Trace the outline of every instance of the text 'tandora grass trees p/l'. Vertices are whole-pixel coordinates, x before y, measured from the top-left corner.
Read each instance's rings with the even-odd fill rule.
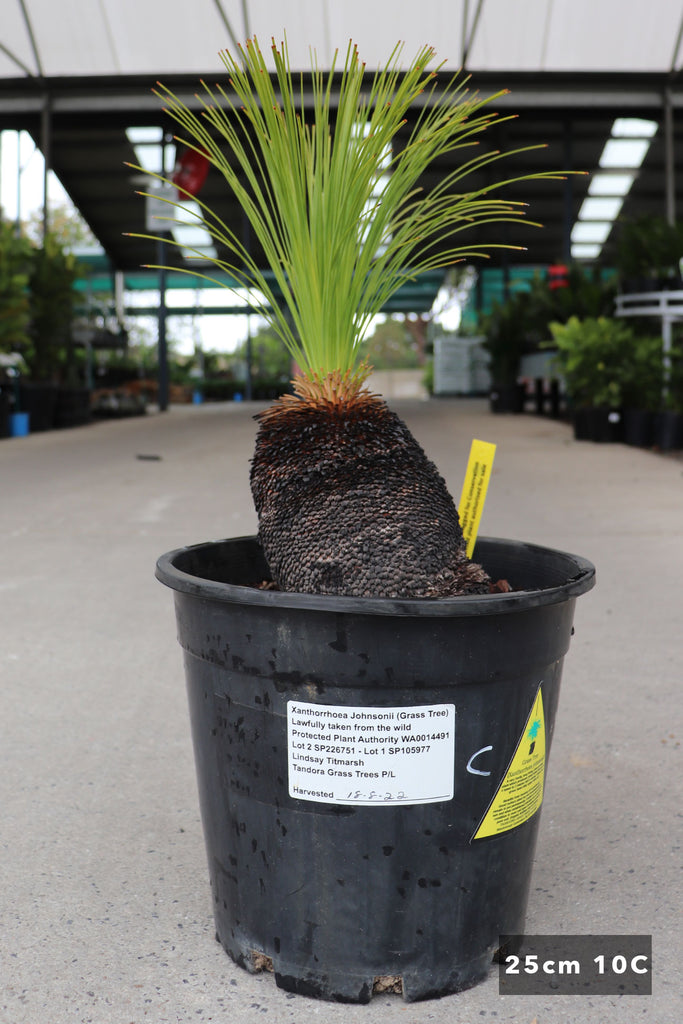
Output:
[[[441,476],[398,416],[364,386],[370,368],[358,362],[361,340],[371,319],[407,280],[481,252],[482,246],[455,245],[455,235],[481,223],[520,220],[524,205],[496,197],[510,182],[562,174],[528,175],[467,191],[467,176],[506,155],[480,152],[475,145],[486,129],[506,119],[488,111],[491,100],[470,95],[460,75],[438,90],[433,48],[424,46],[405,70],[400,69],[401,46],[396,47],[385,67],[370,77],[354,46],[350,44],[341,76],[321,73],[313,59],[310,106],[304,111],[304,87],[291,72],[286,44],[272,46],[273,76],[255,38],[236,54],[221,53],[230,88],[204,86],[197,114],[161,84],[156,92],[179,127],[178,142],[205,154],[237,198],[274,276],[281,302],[242,241],[200,201],[201,222],[226,254],[212,260],[216,267],[265,297],[262,312],[299,366],[291,394],[261,413],[250,477],[262,546],[276,585],[281,590],[353,596],[432,597],[488,592],[492,584],[483,568],[467,559],[456,507]],[[419,187],[424,171],[438,158],[461,150],[463,161],[428,192]],[[421,111],[406,143],[395,145],[412,107]],[[435,239],[448,239],[449,246],[434,246]]]

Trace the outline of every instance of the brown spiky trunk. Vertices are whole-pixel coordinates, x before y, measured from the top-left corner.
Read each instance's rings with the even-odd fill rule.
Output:
[[[401,419],[378,397],[357,388],[346,395],[333,387],[325,391],[320,382],[297,382],[297,396],[286,396],[261,415],[251,471],[252,492],[259,519],[259,537],[276,585],[285,591],[370,597],[424,598],[488,592],[491,582],[482,568],[468,560],[456,508],[444,481]]]

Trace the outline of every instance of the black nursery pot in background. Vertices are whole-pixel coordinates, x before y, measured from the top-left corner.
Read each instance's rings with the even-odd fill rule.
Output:
[[[624,429],[624,442],[628,445],[642,447],[648,447],[653,444],[655,425],[655,414],[649,410],[637,409],[625,409],[623,413]]]
[[[514,383],[507,385],[493,385],[489,394],[490,408],[493,413],[513,413],[518,414],[524,412],[525,394],[525,385],[522,383]]]
[[[655,415],[654,432],[654,444],[663,451],[677,450],[683,448],[683,414],[669,410],[660,412]]]
[[[49,382],[27,381],[22,380],[20,386],[19,407],[23,412],[29,412],[31,433],[51,430],[54,426],[54,422],[58,391],[56,385]]]
[[[576,440],[587,440],[599,443],[612,443],[621,442],[624,438],[624,420],[622,410],[604,406],[579,407],[573,411],[574,436]]]
[[[522,933],[564,656],[569,646],[576,597],[594,586],[594,566],[573,555],[512,541],[480,539],[474,555],[494,578],[508,578],[515,593],[420,601],[316,596],[256,589],[268,572],[256,538],[243,538],[179,549],[160,558],[156,577],[174,590],[179,640],[183,648],[201,807],[218,939],[236,962],[253,972],[269,957],[279,986],[292,992],[340,1001],[367,1002],[377,978],[400,976],[406,1001],[454,993],[485,978],[502,934]]]
[[[56,406],[54,418],[54,426],[58,428],[65,428],[83,425],[89,422],[91,418],[91,393],[89,388],[75,388],[59,387],[57,394]]]

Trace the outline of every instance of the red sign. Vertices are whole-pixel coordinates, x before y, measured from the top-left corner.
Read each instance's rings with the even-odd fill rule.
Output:
[[[191,196],[196,196],[201,189],[207,176],[210,164],[206,155],[192,149],[186,149],[176,166],[172,180],[178,189],[180,200]]]

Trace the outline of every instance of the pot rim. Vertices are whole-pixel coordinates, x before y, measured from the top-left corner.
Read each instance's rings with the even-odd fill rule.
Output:
[[[177,562],[203,548],[210,549],[237,543],[259,545],[255,534],[221,540],[204,542],[175,549],[160,556],[157,562],[155,576],[161,582],[177,592],[223,603],[324,612],[369,615],[393,615],[423,617],[465,617],[517,612],[564,602],[588,592],[595,584],[595,567],[588,559],[567,552],[521,541],[487,537],[478,539],[473,558],[486,564],[487,556],[503,549],[529,561],[566,561],[567,578],[562,583],[542,588],[481,595],[467,595],[445,598],[398,598],[322,595],[259,589],[255,587],[218,581],[190,573],[178,567]]]

